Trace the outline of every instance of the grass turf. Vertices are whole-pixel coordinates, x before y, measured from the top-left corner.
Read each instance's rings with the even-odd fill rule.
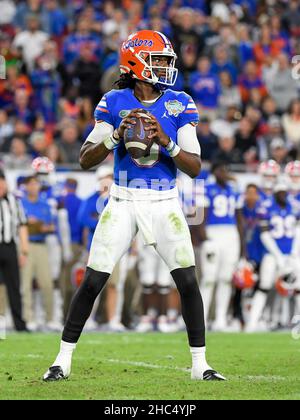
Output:
[[[125,334],[87,334],[83,336],[74,355],[72,376],[69,380],[56,383],[43,383],[40,378],[46,369],[53,361],[58,349],[59,336],[49,334],[9,335],[7,339],[0,342],[0,399],[95,399],[112,400],[117,399],[130,400],[147,399],[192,400],[221,399],[300,399],[300,341],[293,340],[290,334],[264,334],[260,335],[224,334],[209,334],[207,340],[209,362],[230,380],[226,382],[197,382],[190,380],[190,375],[187,370],[190,366],[190,358],[185,334],[181,333],[169,335],[155,334],[138,335],[134,333]]]

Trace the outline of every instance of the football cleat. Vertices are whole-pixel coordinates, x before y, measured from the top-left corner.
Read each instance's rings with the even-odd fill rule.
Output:
[[[208,381],[226,381],[226,378],[222,376],[222,375],[217,372],[213,370],[208,370],[204,372],[203,376],[203,380]]]
[[[64,380],[68,378],[68,376],[65,376],[61,367],[59,366],[53,366],[49,368],[49,369],[46,373],[43,378],[43,381],[48,382],[52,382],[57,381]]]

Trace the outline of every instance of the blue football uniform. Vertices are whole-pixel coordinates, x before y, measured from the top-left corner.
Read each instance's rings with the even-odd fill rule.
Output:
[[[183,92],[177,92],[169,89],[162,92],[161,97],[154,103],[146,107],[135,97],[133,91],[129,88],[121,90],[113,90],[104,95],[96,108],[94,116],[96,121],[104,121],[110,124],[115,128],[118,128],[122,120],[133,108],[142,108],[148,111],[156,117],[161,124],[166,134],[177,144],[177,133],[180,128],[189,123],[197,124],[199,118],[197,109],[195,104],[191,97]],[[137,188],[134,184],[135,180],[141,180],[144,188],[150,188],[156,190],[168,190],[174,188],[176,184],[177,169],[173,160],[165,149],[156,144],[152,146],[149,157],[138,159],[133,159],[127,151],[123,142],[121,142],[114,150],[114,180],[117,185],[132,188]]]
[[[247,254],[247,259],[254,262],[259,265],[261,262],[263,257],[264,249],[260,236],[259,215],[259,210],[260,206],[259,201],[256,206],[251,209],[244,203],[243,210],[244,226],[245,238]]]
[[[213,182],[205,185],[204,194],[204,204],[208,211],[207,219],[206,223],[208,226],[221,225],[233,226],[237,224],[236,214],[236,210],[242,208],[242,202],[240,194],[228,183],[224,188],[217,183]]]
[[[262,190],[260,190],[259,193],[259,198],[261,206],[268,207],[270,207],[272,205],[273,199],[273,193],[270,193],[268,194]]]
[[[266,207],[262,206],[259,211],[260,220],[260,224],[262,228],[269,227],[272,236],[276,242],[278,247],[284,255],[290,255],[292,251],[294,241],[296,237],[296,230],[297,224],[300,218],[299,210],[291,205],[289,202],[286,207],[287,208],[283,208],[276,202],[275,198],[273,198],[271,207]]]

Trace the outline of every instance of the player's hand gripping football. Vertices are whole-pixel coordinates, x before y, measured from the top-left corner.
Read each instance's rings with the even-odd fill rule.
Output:
[[[144,129],[148,131],[153,130],[152,134],[149,135],[149,139],[153,138],[156,143],[164,147],[165,147],[169,144],[170,140],[169,136],[167,136],[158,120],[157,121],[156,117],[151,114],[149,114],[149,116],[151,120],[151,124],[148,125],[148,126]]]
[[[136,117],[140,116],[139,115],[139,113],[149,114],[149,118],[151,117],[151,114],[149,113],[144,109],[140,108],[141,109],[137,108],[136,109],[132,109],[130,113],[124,118],[122,120],[120,125],[117,130],[118,135],[120,138],[124,138],[124,133],[127,128],[130,128],[130,126],[136,124],[135,116]]]

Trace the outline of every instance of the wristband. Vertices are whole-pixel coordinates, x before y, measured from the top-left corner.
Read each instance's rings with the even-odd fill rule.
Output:
[[[170,157],[174,158],[175,157],[180,153],[181,149],[170,137],[170,141],[166,147],[166,149],[168,152],[170,156]]]
[[[116,139],[113,134],[106,138],[103,143],[108,150],[113,150],[120,142],[120,140]]]

